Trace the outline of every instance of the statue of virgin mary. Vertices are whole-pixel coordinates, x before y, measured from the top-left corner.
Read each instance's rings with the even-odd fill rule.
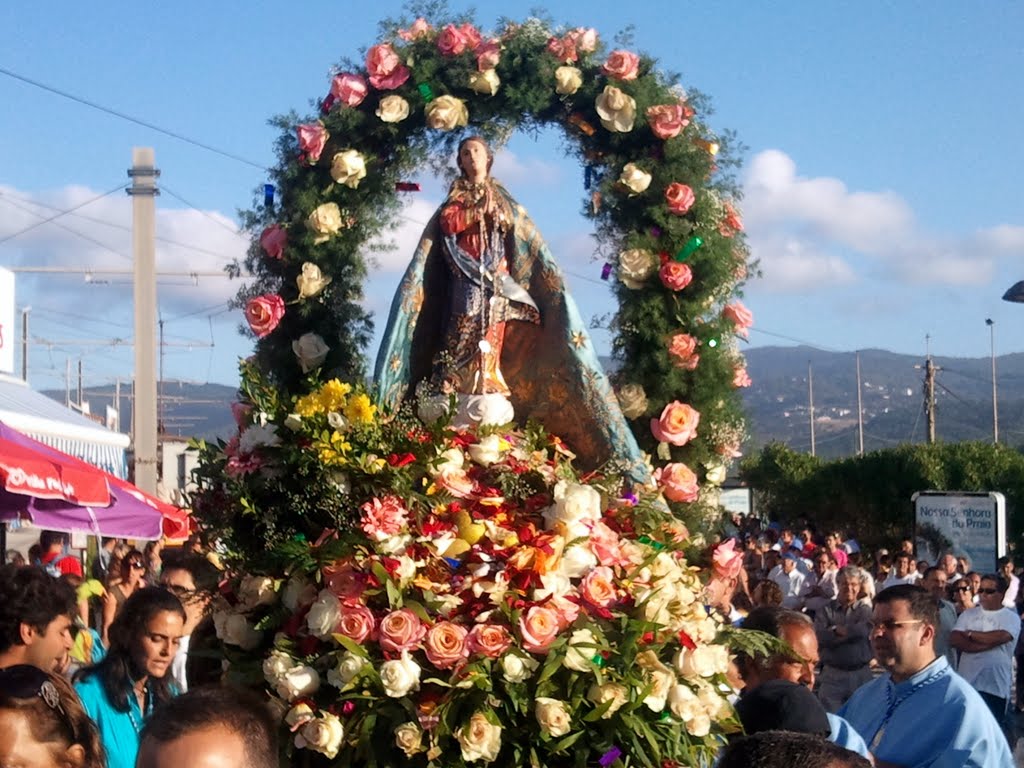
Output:
[[[646,465],[550,251],[523,207],[489,175],[494,158],[486,141],[474,135],[460,142],[457,158],[460,173],[443,204],[431,218],[396,292],[374,372],[381,404],[395,410],[405,399],[417,398],[420,417],[431,421],[443,412],[437,408],[456,396],[455,427],[537,421],[568,444],[582,470],[592,470],[609,463],[639,482],[646,477]]]

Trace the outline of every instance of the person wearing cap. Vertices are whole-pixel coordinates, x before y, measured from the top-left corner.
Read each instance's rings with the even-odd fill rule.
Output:
[[[783,595],[783,607],[791,609],[799,609],[802,604],[802,594],[805,577],[798,567],[799,556],[795,552],[789,551],[784,554],[779,571],[768,577],[778,585]]]

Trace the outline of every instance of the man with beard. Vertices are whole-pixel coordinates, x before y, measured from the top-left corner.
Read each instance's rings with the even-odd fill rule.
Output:
[[[1011,768],[1015,763],[995,719],[978,693],[950,668],[945,658],[935,654],[934,642],[938,617],[937,601],[926,589],[913,585],[898,585],[879,592],[873,611],[871,640],[876,659],[889,671],[859,689],[838,713],[866,738],[879,766],[961,766],[973,768]]]

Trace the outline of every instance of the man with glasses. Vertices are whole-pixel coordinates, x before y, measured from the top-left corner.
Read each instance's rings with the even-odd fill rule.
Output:
[[[838,574],[838,597],[821,609],[815,617],[815,629],[821,654],[822,666],[818,696],[827,711],[836,712],[860,686],[871,680],[873,675],[870,665],[873,655],[869,639],[869,626],[872,616],[870,605],[858,599],[861,589],[861,570],[855,566],[846,566]]]
[[[177,596],[186,611],[186,618],[180,643],[171,667],[171,674],[183,693],[188,691],[190,682],[193,686],[203,681],[195,679],[197,675],[189,653],[196,648],[196,639],[205,637],[208,624],[212,627],[212,620],[208,618],[213,589],[216,585],[216,577],[209,574],[213,567],[204,559],[193,556],[171,561],[163,567],[160,579],[161,585]]]
[[[1007,586],[1005,579],[996,574],[987,574],[982,577],[978,591],[979,605],[964,611],[958,619],[950,638],[951,645],[960,651],[958,673],[978,691],[1000,724],[1004,726],[1012,688],[1013,653],[1022,623],[1016,613],[1001,606]]]
[[[876,658],[888,671],[860,688],[839,712],[866,739],[878,765],[919,766],[961,766],[975,768],[1011,768],[1014,764],[1006,739],[1002,737],[996,720],[977,692],[961,677],[952,670],[944,657],[935,655],[934,643],[938,616],[938,602],[926,589],[915,585],[898,585],[884,590],[877,596],[872,616],[871,642]]]

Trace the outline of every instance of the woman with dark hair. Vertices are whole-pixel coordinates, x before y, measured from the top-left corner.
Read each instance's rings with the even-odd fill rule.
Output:
[[[169,672],[183,632],[185,611],[177,597],[163,588],[143,588],[134,592],[126,601],[110,628],[110,642],[106,657],[99,663],[80,672],[76,678],[75,687],[87,712],[96,723],[109,759],[108,768],[133,768],[139,744],[139,735],[146,720],[156,706],[171,699],[177,692]]]
[[[106,765],[98,733],[68,682],[59,675],[47,673],[32,665],[16,665],[0,670],[0,766],[29,766],[33,768],[102,768]]]
[[[120,611],[128,598],[137,590],[145,586],[146,562],[143,554],[136,549],[130,549],[118,562],[112,563],[108,576],[108,583],[103,605],[103,612],[101,638],[105,644],[109,644],[109,629],[116,616]]]

